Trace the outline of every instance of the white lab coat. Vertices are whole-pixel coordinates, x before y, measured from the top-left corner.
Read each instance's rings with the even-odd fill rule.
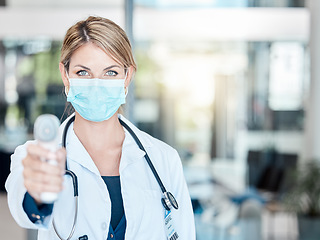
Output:
[[[129,132],[125,131],[125,137],[120,164],[120,175],[122,196],[127,224],[125,236],[125,240],[165,240],[166,236],[164,224],[164,209],[161,203],[162,194],[159,186],[145,160],[145,152],[139,149]],[[77,239],[81,236],[87,235],[89,239],[100,240],[107,240],[111,215],[111,204],[107,188],[97,168],[89,155],[75,134],[72,125],[68,129],[67,142],[67,161],[68,169],[72,170],[78,177],[79,189],[79,200],[78,219],[73,239]],[[73,186],[70,176],[65,176],[64,189],[59,195],[58,199],[54,204],[53,213],[45,219],[44,223],[32,223],[24,211],[22,205],[26,189],[23,182],[23,167],[21,161],[26,155],[26,144],[16,148],[11,160],[11,172],[6,183],[6,187],[8,194],[8,202],[10,210],[15,220],[21,227],[39,230],[38,239],[59,239],[52,228],[52,218],[53,216],[58,231],[63,238],[68,238],[73,222],[74,210]],[[179,205],[179,210],[172,210],[175,229],[182,240],[195,240],[194,218],[190,199],[186,183],[183,174],[182,164],[176,150],[164,143],[139,130],[123,117],[119,115],[121,119],[129,125],[139,138],[153,163],[166,189],[174,195]],[[65,123],[59,128],[62,133]]]

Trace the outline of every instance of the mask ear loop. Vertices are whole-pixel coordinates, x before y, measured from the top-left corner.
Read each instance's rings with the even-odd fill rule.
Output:
[[[66,96],[68,96],[69,88],[68,86],[65,86],[65,92]]]
[[[65,86],[65,92],[66,96],[68,96],[69,88],[69,86]],[[69,79],[69,77],[67,72],[66,70],[66,75],[69,82],[70,82]]]
[[[125,92],[125,96],[127,96],[128,92],[128,87],[124,87]],[[127,69],[125,69],[126,72],[124,80],[126,81],[127,77],[127,73],[128,73]]]

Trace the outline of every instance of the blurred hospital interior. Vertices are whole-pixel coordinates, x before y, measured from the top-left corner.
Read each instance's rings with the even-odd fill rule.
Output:
[[[66,99],[58,66],[62,41],[65,33],[72,24],[91,15],[103,16],[112,20],[125,29],[132,43],[138,70],[130,86],[126,104],[123,108],[123,114],[142,130],[176,148],[180,155],[193,206],[198,240],[306,240],[319,239],[320,231],[311,236],[312,225],[320,226],[320,176],[311,181],[319,184],[319,189],[313,188],[313,197],[318,213],[306,224],[308,228],[303,228],[300,217],[304,212],[290,205],[287,200],[297,185],[300,171],[311,163],[320,163],[320,1],[316,0],[100,0],[28,0],[0,0],[0,227],[1,239],[14,240],[35,240],[36,231],[19,228],[9,213],[4,185],[10,170],[10,156],[17,146],[33,138],[33,125],[37,116],[46,113],[55,114],[62,122],[67,116],[65,109]],[[297,194],[308,207],[309,199],[307,189]]]

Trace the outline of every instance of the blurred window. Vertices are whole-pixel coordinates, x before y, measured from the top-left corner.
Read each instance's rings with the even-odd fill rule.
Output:
[[[134,83],[135,100],[128,99],[128,108],[133,109],[135,121],[140,128],[172,145],[178,149],[184,160],[208,161],[214,158],[243,158],[237,153],[242,149],[240,133],[244,131],[287,130],[291,131],[302,130],[304,115],[302,101],[306,93],[308,55],[305,50],[306,32],[301,31],[306,24],[307,13],[303,8],[293,12],[283,8],[277,12],[277,21],[284,20],[280,30],[276,27],[270,29],[274,16],[269,14],[271,10],[257,9],[259,11],[232,9],[226,7],[295,7],[304,6],[304,1],[214,1],[204,0],[172,1],[164,0],[152,1],[136,0],[133,26],[134,48],[138,69]],[[41,113],[50,112],[60,117],[64,110],[65,101],[58,67],[61,32],[53,28],[53,37],[47,38],[37,36],[29,40],[4,37],[0,43],[0,66],[4,74],[0,78],[0,122],[5,128],[23,125],[30,134],[35,117]],[[7,6],[36,6],[38,1],[7,0]],[[63,8],[71,4],[48,0],[43,2],[39,6]],[[50,17],[46,18],[45,24],[56,23],[58,14],[49,11]],[[122,14],[124,1],[113,4],[106,0],[105,5],[115,6]],[[292,16],[302,24],[284,32],[288,25],[292,26]],[[75,11],[66,14],[71,16],[68,22],[84,13]],[[110,8],[106,17],[114,15],[114,8]],[[45,28],[39,23],[36,29],[40,32]],[[251,23],[254,17],[260,19],[256,25]],[[240,27],[234,22],[234,15],[241,23]],[[290,38],[290,42],[281,41],[276,38]],[[84,1],[80,1],[78,7],[86,6]],[[291,89],[283,87],[289,83],[293,85]],[[101,6],[102,1],[91,6]],[[20,16],[20,12],[15,11],[16,16]],[[250,30],[245,23],[251,24]],[[227,8],[215,10],[215,7]],[[123,15],[116,13],[119,19]],[[192,8],[203,8],[198,11]],[[64,20],[58,24],[66,24]],[[260,26],[265,26],[263,32]]]
[[[90,7],[119,7],[124,6],[124,0],[116,0],[118,1],[110,0],[89,0],[91,1],[83,0],[70,0],[66,1],[46,0],[27,0],[29,1],[21,0],[5,0],[6,6],[19,8],[20,7],[47,7],[64,8],[71,7],[75,8]]]
[[[196,7],[215,8],[224,8],[245,7],[305,7],[306,0],[236,0],[238,1],[232,0],[174,0],[176,1],[168,0],[135,0],[136,5],[158,8],[188,8],[192,7],[192,8]]]
[[[65,98],[63,92],[63,86],[58,67],[60,54],[61,42],[54,41],[44,38],[29,40],[5,39],[0,42],[3,47],[1,53],[4,57],[2,85],[4,91],[0,92],[1,105],[4,110],[0,112],[0,122],[2,126],[3,135],[9,138],[15,136],[11,144],[16,144],[29,138],[28,135],[32,133],[32,128],[36,117],[40,114],[47,113],[51,113],[61,117],[64,111],[65,105]],[[0,143],[8,145],[8,141],[0,142]]]
[[[303,100],[304,86],[303,82],[305,74],[304,72],[305,68],[305,56],[304,45],[300,43],[288,42],[277,42],[271,44],[270,51],[270,70],[269,93],[269,107],[273,110],[299,110],[302,108]]]

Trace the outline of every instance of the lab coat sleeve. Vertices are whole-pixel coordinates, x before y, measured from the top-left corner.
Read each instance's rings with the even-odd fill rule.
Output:
[[[17,147],[14,153],[11,157],[11,162],[10,173],[6,181],[5,186],[7,193],[8,205],[11,213],[18,225],[24,228],[35,229],[47,229],[49,224],[51,220],[51,215],[47,216],[43,221],[39,221],[35,223],[31,222],[29,218],[23,208],[23,203],[24,197],[27,191],[24,185],[22,159],[27,155],[26,146],[32,142],[28,142],[25,144]]]
[[[180,238],[178,239],[189,240],[196,240],[195,231],[195,226],[193,210],[189,193],[186,182],[184,177],[182,165],[180,158],[176,150],[172,151],[169,157],[170,164],[172,167],[170,171],[172,178],[171,190],[175,197],[178,202],[179,208],[178,210],[171,210],[174,218],[174,224],[177,232]]]

